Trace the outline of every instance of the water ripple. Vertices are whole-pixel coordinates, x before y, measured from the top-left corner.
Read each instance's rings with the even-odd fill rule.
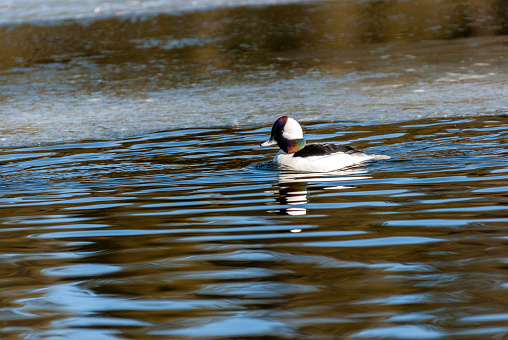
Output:
[[[338,130],[360,149],[391,155],[391,161],[368,163],[356,168],[325,174],[298,173],[255,166],[272,159],[276,149],[260,150],[257,145],[268,129],[248,128],[187,131],[183,136],[171,131],[112,142],[93,142],[2,150],[0,201],[2,284],[0,318],[9,324],[0,331],[3,336],[79,338],[226,338],[326,338],[337,335],[348,338],[432,339],[437,338],[494,338],[505,332],[507,304],[503,298],[508,284],[506,245],[508,237],[506,216],[508,167],[502,142],[508,135],[506,117],[486,117],[470,119],[428,120],[389,124],[347,123]],[[340,126],[335,123],[308,124],[315,140],[331,138]],[[174,146],[186,157],[176,158]],[[192,147],[199,142],[203,144],[199,153]],[[241,139],[244,145],[229,146]]]

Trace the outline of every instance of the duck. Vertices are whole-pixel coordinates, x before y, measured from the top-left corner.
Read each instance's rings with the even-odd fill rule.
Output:
[[[283,168],[288,168],[292,170],[308,172],[328,172],[341,169],[371,160],[385,159],[389,159],[389,156],[377,155],[368,155],[347,145],[326,143],[315,143],[307,144],[303,134],[302,128],[296,120],[287,116],[282,116],[276,120],[272,127],[270,138],[259,146],[264,147],[278,145],[280,150],[272,161]]]

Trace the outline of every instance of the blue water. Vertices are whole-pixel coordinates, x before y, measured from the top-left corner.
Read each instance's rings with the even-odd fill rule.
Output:
[[[421,120],[402,123],[319,123],[303,124],[309,139],[316,141],[341,141],[370,153],[386,154],[393,158],[327,174],[299,173],[278,170],[268,163],[277,150],[257,146],[269,135],[270,126],[258,127],[174,130],[113,141],[83,142],[5,149],[1,152],[1,203],[2,338],[81,339],[125,339],[241,338],[306,339],[315,338],[472,339],[501,338],[506,334],[508,273],[506,267],[508,161],[506,157],[507,120],[500,116]]]
[[[507,67],[508,26],[503,1],[262,1],[99,1],[21,1],[0,3],[0,339],[99,339],[504,339],[508,333],[507,210],[508,168],[506,144],[508,134]],[[367,153],[392,157],[329,173],[298,173],[278,168],[271,162],[278,149],[258,147],[268,137],[273,121],[284,114],[300,120],[309,141],[346,143]]]

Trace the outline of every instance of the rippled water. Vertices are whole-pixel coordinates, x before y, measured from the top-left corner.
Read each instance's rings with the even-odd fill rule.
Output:
[[[504,339],[508,333],[508,242],[506,137],[508,130],[507,81],[508,22],[506,0],[365,0],[196,0],[105,0],[6,0],[0,6],[0,339],[60,340],[185,339]],[[270,161],[278,150],[259,148],[277,117],[288,114],[301,121],[309,140],[344,142],[368,153],[388,155],[392,158],[328,174],[296,173],[280,170]]]
[[[344,142],[370,153],[386,154],[393,158],[329,174],[281,172],[268,162],[277,150],[257,147],[267,136],[271,125],[234,128],[172,130],[115,141],[94,141],[3,149],[0,154],[1,300],[1,339],[179,339],[192,338],[335,339],[352,338],[429,339],[502,339],[508,332],[508,195],[508,165],[507,156],[508,120],[504,115],[478,118],[433,119],[383,124],[353,123],[306,123],[304,127],[310,140]]]

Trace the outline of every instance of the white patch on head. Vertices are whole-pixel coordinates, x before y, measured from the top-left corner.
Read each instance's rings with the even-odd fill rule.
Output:
[[[292,118],[288,118],[284,127],[282,134],[283,137],[289,140],[300,139],[304,138],[303,137],[303,133],[302,129],[300,125],[297,121]]]

